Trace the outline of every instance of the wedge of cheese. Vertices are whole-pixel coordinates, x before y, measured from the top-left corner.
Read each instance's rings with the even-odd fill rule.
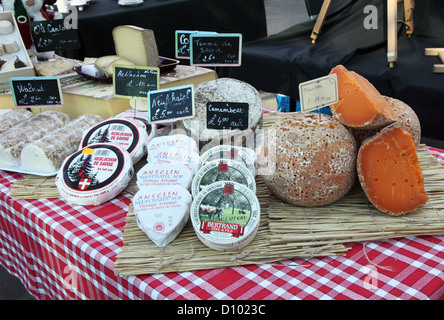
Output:
[[[114,55],[109,55],[111,56],[104,56],[97,59],[94,64],[94,67],[103,74],[107,77],[112,77],[113,75],[114,65],[119,65],[134,66],[134,63],[128,60],[118,56]]]
[[[372,84],[365,78],[355,72],[347,70],[344,66],[339,65],[331,70],[330,74],[336,74],[338,81],[338,93],[339,101],[331,107],[332,114],[342,123],[348,127],[366,129],[372,129],[381,128],[390,124],[398,120],[397,116],[386,100]]]
[[[152,30],[129,25],[115,27],[112,33],[117,55],[132,62],[138,66],[144,66],[157,67],[160,63],[159,55],[157,45],[154,34]]]

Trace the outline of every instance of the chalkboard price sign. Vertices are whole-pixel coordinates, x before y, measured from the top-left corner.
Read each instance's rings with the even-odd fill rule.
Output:
[[[177,87],[148,92],[148,122],[165,122],[194,117],[194,85],[187,85],[185,86]]]
[[[156,67],[130,67],[122,65],[114,65],[113,78],[114,96],[129,99],[134,98],[143,100],[147,100],[148,91],[149,92],[153,90],[158,90],[160,79],[160,70]]]
[[[10,78],[10,82],[12,90],[15,106],[19,108],[40,107],[46,107],[63,106],[63,96],[61,92],[60,79],[57,77],[24,77],[22,78]]]
[[[248,103],[232,102],[207,102],[207,129],[236,129],[243,130],[248,129],[248,123],[249,105]]]
[[[56,19],[54,20],[32,21],[31,20],[30,25],[31,34],[37,51],[40,52],[53,51],[59,49],[77,49],[81,47],[77,29],[72,28],[68,29],[64,26],[64,19]]]
[[[204,33],[200,32],[198,33],[190,34],[190,65],[199,66],[241,66],[242,34],[224,34]]]
[[[190,59],[190,35],[193,34],[202,33],[202,32],[206,34],[210,33],[217,34],[216,32],[191,31],[183,30],[176,30],[175,35],[175,46],[176,58],[189,59]]]

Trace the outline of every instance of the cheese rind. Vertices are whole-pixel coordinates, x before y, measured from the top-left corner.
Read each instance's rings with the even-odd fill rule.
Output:
[[[112,56],[104,56],[97,59],[94,64],[94,67],[103,74],[107,77],[112,77],[113,75],[114,69],[114,65],[119,65],[134,66],[134,63],[128,60],[121,57],[114,55],[110,55]]]
[[[132,62],[137,66],[142,66],[159,67],[160,62],[156,40],[153,30],[138,27],[129,25],[122,26],[119,26],[113,29],[112,33],[117,55]]]

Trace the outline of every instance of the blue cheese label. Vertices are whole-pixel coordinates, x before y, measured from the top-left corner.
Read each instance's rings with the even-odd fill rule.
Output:
[[[192,204],[190,213],[193,227],[198,237],[204,244],[213,249],[223,251],[237,250],[249,244],[254,238],[260,223],[260,207],[258,199],[251,189],[235,182],[221,181],[212,184],[206,188],[195,197]]]
[[[231,181],[239,183],[249,188],[254,192],[256,191],[255,177],[247,167],[238,162],[226,159],[222,159],[220,160],[214,160],[209,162],[199,169],[193,179],[192,186],[192,193],[194,197],[207,186],[217,181]]]

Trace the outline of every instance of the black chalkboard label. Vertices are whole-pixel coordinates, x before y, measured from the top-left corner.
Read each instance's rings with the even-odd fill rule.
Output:
[[[238,129],[243,130],[248,129],[248,123],[249,105],[248,103],[230,102],[207,102],[207,129]]]
[[[135,98],[145,100],[147,100],[148,91],[158,90],[160,79],[160,70],[156,67],[130,67],[122,65],[114,65],[113,78],[114,96],[124,98]]]
[[[180,30],[176,30],[175,33],[175,52],[176,58],[189,59],[190,59],[190,36],[191,34],[195,34],[204,31],[194,31]],[[216,32],[204,32],[205,34],[210,33],[217,34]]]
[[[188,85],[184,86],[148,92],[148,122],[165,122],[194,117],[194,85]]]
[[[64,19],[56,19],[54,20],[30,21],[30,27],[31,33],[35,47],[38,52],[42,52],[53,51],[58,49],[62,49],[66,50],[71,49],[77,49],[81,47],[77,29],[71,28],[67,29],[64,25]]]
[[[199,33],[190,34],[190,65],[199,66],[241,66],[242,34],[225,34],[203,33],[199,32]]]
[[[63,96],[61,92],[60,79],[57,77],[24,77],[22,78],[10,78],[10,82],[15,105],[17,107],[29,108],[30,107],[46,107],[63,106]]]

